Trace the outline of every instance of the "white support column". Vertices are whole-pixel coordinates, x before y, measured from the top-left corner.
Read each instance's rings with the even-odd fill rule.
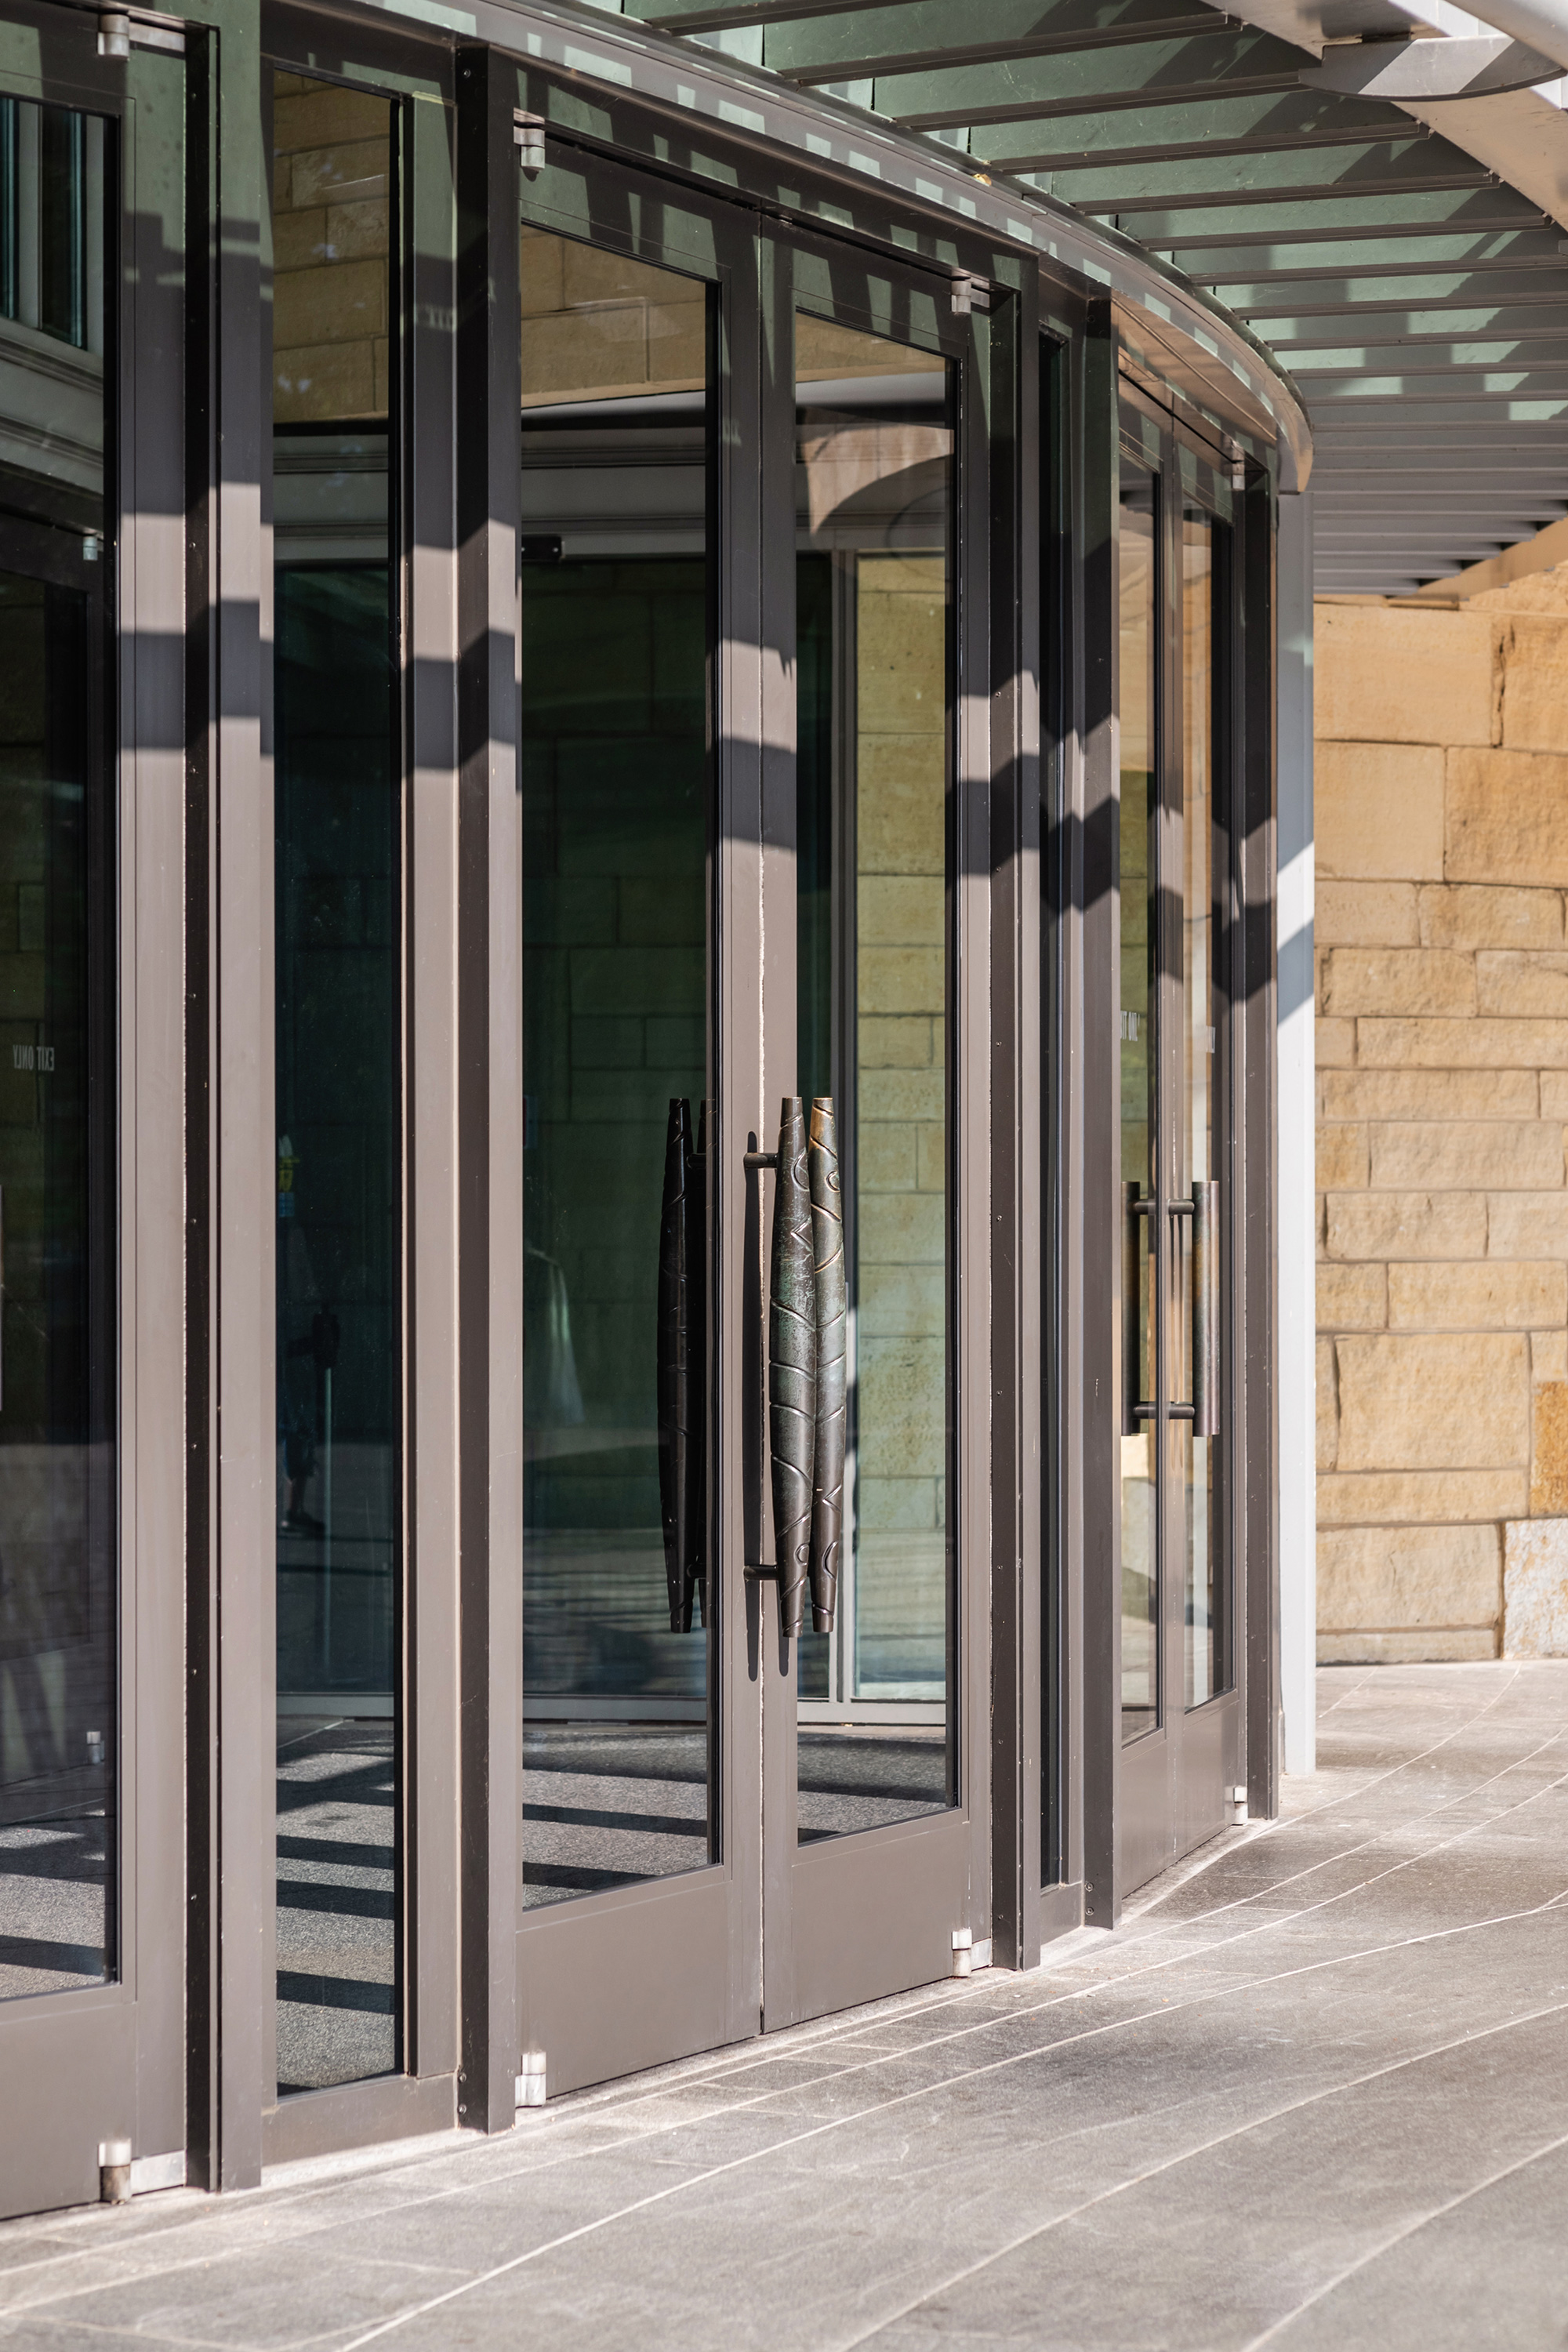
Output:
[[[1278,1314],[1279,1445],[1279,1652],[1286,1773],[1315,1770],[1316,1512],[1315,1482],[1315,1105],[1313,949],[1313,537],[1311,492],[1280,497],[1278,547]]]

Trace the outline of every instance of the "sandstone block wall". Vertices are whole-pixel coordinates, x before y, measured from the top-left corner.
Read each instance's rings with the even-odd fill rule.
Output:
[[[1321,599],[1316,610],[1319,1655],[1323,1660],[1467,1659],[1568,1649],[1568,568],[1442,609],[1363,599]]]

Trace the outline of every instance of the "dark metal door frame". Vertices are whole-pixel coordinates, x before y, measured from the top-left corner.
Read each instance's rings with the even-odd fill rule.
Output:
[[[1242,1115],[1248,1095],[1239,1081],[1244,1040],[1237,960],[1246,928],[1239,918],[1238,830],[1243,790],[1237,719],[1246,688],[1239,656],[1239,586],[1248,525],[1240,499],[1215,561],[1220,596],[1213,650],[1216,983],[1222,998],[1215,1076],[1216,1169],[1221,1180],[1223,1367],[1214,1521],[1219,1547],[1216,1696],[1188,1711],[1184,1685],[1184,1592],[1182,1509],[1167,1446],[1180,1312],[1167,1268],[1176,1259],[1166,1185],[1173,1124],[1180,1112],[1183,1031],[1179,950],[1183,824],[1182,522],[1188,494],[1182,485],[1194,457],[1216,472],[1225,457],[1123,378],[1118,400],[1159,435],[1156,546],[1158,863],[1152,882],[1155,907],[1159,1127],[1155,1208],[1162,1243],[1159,1278],[1151,1266],[1151,1312],[1155,1318],[1159,1527],[1158,1725],[1122,1748],[1110,1700],[1115,1757],[1115,1901],[1234,1819],[1229,1795],[1240,1778],[1246,1698],[1242,1645],[1238,1640],[1245,1553],[1235,1499],[1242,1486],[1245,1454],[1234,1403],[1246,1386],[1237,1378],[1238,1206],[1247,1186],[1250,1138]],[[1120,1523],[1120,1480],[1110,1496],[1113,1528]]]
[[[75,2203],[98,2196],[100,2142],[129,2140],[133,2155],[181,2161],[184,2147],[184,1987],[168,1957],[183,1938],[183,1629],[177,1578],[184,1475],[183,1335],[177,1315],[149,1316],[139,1302],[178,1298],[184,1287],[182,1087],[182,636],[184,554],[167,530],[184,503],[184,416],[166,389],[183,374],[185,318],[171,253],[180,251],[186,68],[179,57],[136,49],[124,62],[99,58],[95,16],[19,2],[0,36],[0,84],[6,94],[104,116],[120,192],[106,226],[105,451],[105,600],[117,625],[101,712],[114,982],[108,1076],[119,1098],[110,1182],[115,1244],[114,1382],[118,1427],[118,1952],[102,1986],[26,1996],[0,2006],[0,2075],[17,2129],[0,2145],[0,2212]]]

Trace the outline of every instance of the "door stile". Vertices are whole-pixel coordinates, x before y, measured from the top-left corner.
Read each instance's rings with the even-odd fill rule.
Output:
[[[1068,1307],[1068,1329],[1078,1333],[1082,1378],[1068,1393],[1082,1396],[1081,1421],[1069,1454],[1079,1464],[1081,1559],[1068,1590],[1081,1591],[1081,1630],[1073,1679],[1080,1697],[1083,1912],[1089,1925],[1113,1928],[1121,1913],[1122,1769],[1119,1697],[1121,1676],[1120,1412],[1125,1377],[1119,1149],[1119,1022],[1121,940],[1117,842],[1120,824],[1121,701],[1118,366],[1113,313],[1110,302],[1091,302],[1079,353],[1083,452],[1079,490],[1082,614],[1078,644],[1082,682],[1078,708],[1082,866],[1077,912],[1081,941],[1076,967],[1081,974],[1081,1139],[1066,1164],[1081,1183],[1077,1213],[1067,1222],[1067,1279],[1077,1284],[1076,1310]]]
[[[515,2118],[519,2052],[516,1942],[521,1891],[521,1535],[522,1145],[521,825],[517,775],[520,320],[516,259],[517,170],[512,138],[517,68],[489,50],[465,48],[458,58],[458,994],[460,1563],[462,2058],[458,2116],[472,2129],[508,2130]]]
[[[447,108],[423,100],[404,108],[404,531],[405,872],[405,1212],[406,1417],[404,1706],[405,2068],[415,2077],[455,2076],[460,2054],[458,1958],[459,1874],[458,1648],[460,1564],[460,1178],[453,1144],[460,1117],[458,749],[455,689],[458,665],[456,451],[462,437],[453,368],[457,200]]]
[[[994,403],[1016,401],[1016,348],[1009,335],[999,343],[990,313],[973,310],[961,346],[956,515],[954,709],[952,906],[949,912],[952,1011],[957,1044],[948,1066],[948,1173],[952,1254],[949,1280],[955,1362],[950,1409],[958,1425],[949,1448],[958,1482],[958,1538],[949,1550],[948,1575],[958,1582],[957,1608],[950,1607],[950,1641],[958,1644],[956,1675],[950,1656],[950,1702],[958,1720],[948,1731],[956,1763],[958,1818],[967,1824],[967,1872],[957,1926],[989,1928],[992,1923],[992,1601],[994,1486],[992,1321],[998,1269],[993,1264],[993,1013],[991,599],[992,526],[989,415]],[[1009,520],[999,532],[1005,546],[1013,535]]]
[[[1231,1576],[1238,1618],[1234,1667],[1242,1706],[1249,1813],[1269,1820],[1278,1812],[1281,1712],[1279,1647],[1279,1459],[1278,1312],[1276,1286],[1278,930],[1277,926],[1277,667],[1275,639],[1275,481],[1271,473],[1250,467],[1240,501],[1239,678],[1247,681],[1237,790],[1239,898],[1240,1083],[1235,1131],[1241,1161],[1236,1186],[1238,1254],[1234,1311],[1241,1325],[1232,1362],[1248,1368],[1244,1398],[1232,1410],[1238,1449],[1238,1510],[1246,1534]]]
[[[759,237],[760,551],[763,740],[762,867],[753,889],[761,922],[754,969],[762,984],[747,1009],[759,1043],[747,1118],[738,1118],[730,1159],[742,1148],[772,1151],[777,1145],[781,1098],[798,1093],[796,891],[797,818],[796,610],[795,525],[794,251],[785,241]],[[745,1612],[748,1680],[758,1695],[760,1887],[757,1952],[760,2022],[768,2030],[797,2015],[793,1913],[797,1824],[797,1738],[795,1646],[781,1642],[777,1583],[747,1575],[734,1607]],[[759,1171],[746,1192],[745,1263],[734,1292],[745,1321],[732,1361],[742,1367],[746,1496],[743,1548],[730,1555],[748,1567],[779,1562],[770,1477],[766,1397],[768,1260],[777,1177]]]
[[[996,1964],[1028,1969],[1039,1958],[1044,1772],[1044,1530],[1048,1506],[1044,1488],[1045,1263],[1047,1247],[1043,1173],[1047,1142],[1041,941],[1041,697],[1027,682],[1039,677],[1044,631],[1038,597],[1021,593],[1024,581],[1046,582],[1041,543],[1041,436],[1024,422],[1043,416],[1037,276],[1026,271],[1019,291],[997,300],[991,320],[990,699],[992,772],[990,914],[994,981],[991,1047],[992,1283],[992,1679],[990,1721],[992,1939]]]

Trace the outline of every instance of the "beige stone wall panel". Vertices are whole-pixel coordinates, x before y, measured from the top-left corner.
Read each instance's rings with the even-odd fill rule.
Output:
[[[1476,967],[1473,957],[1444,950],[1383,948],[1334,948],[1323,959],[1321,1005],[1326,1013],[1341,1015],[1400,1014],[1469,1015],[1477,1011]],[[1554,1010],[1558,1008],[1528,1006],[1520,1010]]]
[[[1521,1334],[1342,1337],[1336,1344],[1339,1405],[1338,1467],[1342,1470],[1482,1468],[1523,1465],[1530,1460],[1530,1382],[1528,1342]]]
[[[1531,751],[1568,751],[1568,634],[1559,617],[1514,614],[1503,625],[1501,637],[1501,740],[1506,747]]]
[[[1535,1072],[1520,1070],[1328,1070],[1321,1071],[1319,1078],[1321,1114],[1327,1120],[1364,1119],[1439,1121],[1445,1118],[1528,1120],[1545,1108]],[[1568,1075],[1560,1079],[1564,1099],[1563,1118],[1568,1119]]]
[[[1363,1068],[1467,1068],[1568,1069],[1568,1020],[1363,1018],[1355,1024],[1355,1060]]]
[[[1509,1524],[1505,1532],[1503,1655],[1512,1658],[1568,1657],[1568,1517]]]
[[[1478,1010],[1484,1015],[1568,1017],[1568,955],[1556,951],[1488,950],[1478,953],[1476,962]]]
[[[1315,1029],[1315,1046],[1317,1065],[1321,1067],[1350,1066],[1356,1057],[1356,1024],[1352,1020],[1318,1018]]]
[[[1316,1307],[1319,1328],[1329,1332],[1383,1329],[1387,1320],[1387,1270],[1381,1265],[1339,1265],[1324,1261],[1319,1264],[1316,1275]]]
[[[1493,1259],[1538,1259],[1548,1256],[1568,1258],[1568,1193],[1561,1192],[1528,1192],[1494,1193],[1488,1201],[1489,1254]]]
[[[1420,744],[1490,744],[1494,739],[1494,625],[1489,616],[1464,612],[1415,612],[1398,607],[1318,605],[1314,646],[1314,724],[1318,738]]]
[[[1532,1394],[1532,1442],[1530,1515],[1533,1517],[1559,1516],[1568,1511],[1568,1382],[1553,1381],[1535,1385]]]
[[[1320,1534],[1317,1549],[1319,1625],[1327,1630],[1485,1626],[1497,1620],[1501,1594],[1501,1547],[1498,1529],[1492,1525],[1465,1525],[1331,1530]]]
[[[1502,750],[1485,751],[1458,749],[1447,753],[1444,871],[1446,880],[1540,887],[1568,884],[1568,757]]]
[[[1444,879],[1444,754],[1440,750],[1379,743],[1320,741],[1314,756],[1315,859],[1319,875],[1332,879],[1440,881]]]
[[[1418,894],[1418,927],[1421,945],[1458,950],[1505,949],[1550,950],[1564,945],[1563,898],[1556,889],[1456,885],[1422,887]],[[1380,943],[1372,935],[1365,935],[1363,944]]]
[[[1487,1243],[1487,1204],[1484,1193],[1425,1192],[1328,1194],[1326,1198],[1325,1244],[1328,1257],[1338,1260],[1439,1260],[1485,1256]]]
[[[1457,941],[1424,941],[1418,914],[1416,885],[1406,882],[1323,880],[1317,884],[1314,910],[1314,940],[1321,948],[1461,944]]]
[[[1325,1124],[1318,1129],[1316,1147],[1316,1181],[1319,1191],[1350,1190],[1365,1187],[1368,1180],[1368,1134],[1364,1124]]]
[[[1317,1466],[1321,1472],[1332,1471],[1335,1465],[1338,1428],[1334,1351],[1333,1340],[1325,1338],[1318,1339],[1316,1350],[1316,1450]]]
[[[1319,1524],[1322,1527],[1495,1521],[1525,1512],[1528,1475],[1522,1470],[1351,1473],[1320,1477],[1317,1486]]]
[[[1448,1123],[1397,1122],[1373,1125],[1370,1129],[1370,1183],[1375,1188],[1547,1187],[1563,1181],[1563,1151],[1561,1129],[1548,1122],[1452,1120]]]
[[[1317,1658],[1320,1664],[1436,1663],[1470,1663],[1494,1659],[1498,1655],[1497,1636],[1494,1628],[1405,1631],[1324,1632],[1317,1636]]]
[[[1560,1327],[1555,1328],[1531,1331],[1531,1378],[1536,1384],[1552,1381],[1568,1382],[1568,1331]]]
[[[1568,1267],[1560,1263],[1500,1264],[1489,1261],[1457,1265],[1393,1265],[1387,1270],[1387,1320],[1393,1329],[1524,1329],[1568,1318]]]

